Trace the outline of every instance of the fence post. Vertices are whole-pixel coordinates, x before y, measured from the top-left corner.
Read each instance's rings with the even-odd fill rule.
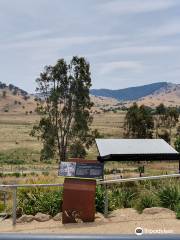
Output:
[[[4,210],[6,207],[6,192],[3,192],[3,200]]]
[[[108,213],[108,193],[107,184],[105,184],[105,200],[104,204],[105,202],[104,207],[104,215],[107,219]]]
[[[17,201],[17,187],[13,187],[13,206],[12,217],[12,221],[14,227],[16,224],[16,215]]]

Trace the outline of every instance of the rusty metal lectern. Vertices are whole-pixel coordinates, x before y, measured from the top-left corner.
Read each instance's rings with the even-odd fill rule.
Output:
[[[64,183],[63,203],[62,208],[62,220],[63,224],[70,223],[75,223],[80,221],[85,222],[93,222],[95,217],[95,203],[96,183],[96,179],[76,178],[65,178]],[[71,159],[68,161],[72,162],[90,164],[100,164],[96,161],[80,159]]]
[[[92,222],[94,221],[95,213],[95,196],[96,184],[96,180],[82,179],[76,179],[66,178],[64,182],[64,187],[63,204],[62,208],[63,212],[62,219],[63,224],[68,223],[75,223],[80,221],[85,222]]]

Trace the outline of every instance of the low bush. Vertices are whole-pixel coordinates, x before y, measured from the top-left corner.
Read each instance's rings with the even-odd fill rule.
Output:
[[[149,208],[158,206],[159,203],[159,199],[156,197],[157,196],[153,194],[148,192],[144,192],[140,194],[136,200],[136,201],[134,205],[135,209],[140,213],[142,213],[142,212],[145,208]]]
[[[115,204],[115,208],[117,209],[118,208],[128,208],[132,207],[132,202],[135,198],[137,193],[135,193],[137,192],[133,190],[135,189],[129,188],[114,188],[112,192],[112,196],[114,200]]]
[[[160,206],[171,209],[176,212],[177,219],[180,219],[180,185],[178,181],[158,181],[158,184],[152,183],[149,181],[144,181],[146,182],[136,183],[132,182],[109,186],[107,190],[108,198],[108,210],[112,211],[119,208],[127,208],[132,207],[136,209],[140,214],[146,208],[156,207]],[[38,212],[40,212],[54,216],[61,210],[62,202],[62,190],[57,190],[50,188],[37,188],[33,189],[20,189],[18,192],[18,208],[21,210],[22,214],[30,214],[34,215]],[[98,185],[96,188],[96,211],[102,213],[104,212],[105,196],[105,190],[104,186]],[[40,183],[45,183],[41,181]]]
[[[5,209],[4,204],[0,203],[0,213],[2,213]]]
[[[42,175],[47,176],[49,176],[49,172],[48,171],[44,171],[43,170]]]
[[[168,208],[174,211],[177,205],[179,204],[180,200],[180,189],[178,185],[173,184],[169,184],[167,185],[166,185],[160,189],[159,190],[157,193],[158,197],[159,197],[161,206],[167,208]]]
[[[176,217],[178,219],[180,219],[180,203],[175,207]]]
[[[17,178],[19,178],[21,175],[21,173],[17,172],[15,172],[10,175],[13,176]]]
[[[103,213],[104,211],[104,204],[105,190],[102,186],[100,186],[100,185],[96,187],[96,211]]]
[[[39,212],[53,216],[54,216],[61,211],[62,205],[62,190],[43,189],[37,188],[35,189],[29,190],[25,189],[21,189],[18,193],[18,208],[21,210],[22,214],[29,214],[34,215]]]

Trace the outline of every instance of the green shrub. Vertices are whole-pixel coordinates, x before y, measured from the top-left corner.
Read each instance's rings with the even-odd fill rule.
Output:
[[[44,172],[43,170],[42,175],[47,176],[49,176],[49,172],[45,171]]]
[[[17,148],[15,149],[10,149],[2,151],[0,151],[0,163],[3,164],[21,165],[27,163],[29,163],[34,159],[38,160],[39,158],[39,153],[40,152],[25,148]]]
[[[11,159],[13,160],[8,160],[3,162],[7,164],[11,164],[14,165],[12,164],[16,165],[20,165],[25,163],[25,160],[19,159]]]
[[[162,207],[168,208],[174,211],[177,205],[179,204],[180,200],[180,191],[179,186],[173,185],[168,185],[166,186],[165,186],[161,189],[157,193],[160,200],[160,203]]]
[[[174,146],[175,144],[175,148],[179,153],[180,151],[180,136],[178,136],[175,141]]]
[[[18,193],[18,208],[22,210],[22,214],[30,214],[34,215],[39,212],[53,216],[54,216],[59,212],[62,210],[62,190],[43,189],[37,188],[35,189],[29,190],[25,189],[21,189]]]
[[[136,193],[136,188],[127,188],[126,189],[125,184],[121,185],[123,186],[122,188],[118,186],[117,188],[116,186],[114,187],[108,188],[108,210],[111,211],[112,211],[119,208],[127,208],[132,206],[132,203],[136,196],[137,192]],[[96,211],[103,213],[104,212],[105,196],[105,188],[102,186],[97,186],[96,191]]]
[[[134,205],[135,209],[140,213],[142,213],[142,212],[145,208],[149,208],[158,206],[159,200],[158,202],[158,198],[153,194],[148,192],[143,192],[141,195],[140,194],[136,200],[136,203]]]
[[[108,210],[112,211],[119,208],[124,208],[133,207],[137,209],[140,213],[146,208],[160,206],[172,209],[172,210],[176,211],[177,218],[180,218],[180,186],[178,181],[172,181],[165,180],[161,181],[148,181],[137,183],[130,182],[128,183],[123,183],[113,186],[114,185],[109,186],[107,191],[108,197]],[[18,200],[19,198],[18,207],[22,210],[22,214],[30,214],[34,215],[38,212],[40,212],[54,216],[56,214],[61,210],[62,202],[62,190],[57,190],[50,188],[36,188],[34,189],[20,189],[18,192]],[[96,188],[96,211],[103,213],[104,212],[105,194],[105,190],[104,186],[98,185]],[[33,171],[31,174],[34,175]]]
[[[136,191],[134,189],[128,188],[115,188],[117,189],[113,189],[112,194],[113,198],[115,201],[115,206],[116,210],[118,208],[128,208],[132,206],[132,202],[136,195]]]
[[[37,176],[39,175],[34,172],[30,172],[30,175],[33,176]]]
[[[99,212],[103,213],[104,211],[104,205],[105,191],[103,187],[99,185],[99,186],[96,187],[96,211]]]
[[[180,202],[175,208],[176,214],[176,218],[179,219],[180,219]]]
[[[0,203],[0,213],[2,213],[5,209],[4,204]]]
[[[116,199],[113,195],[113,191],[112,190],[108,190],[108,211],[112,211],[118,208],[117,207],[117,205],[116,207],[117,201]]]
[[[19,178],[21,175],[21,173],[17,172],[13,173],[10,175],[13,176],[17,178]]]

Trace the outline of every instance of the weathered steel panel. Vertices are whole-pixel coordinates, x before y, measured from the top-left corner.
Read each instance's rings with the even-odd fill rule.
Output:
[[[63,224],[67,223],[86,222],[92,222],[94,221],[95,213],[95,198],[96,184],[96,180],[82,179],[80,179],[66,178],[64,182],[63,207],[62,205],[63,210],[62,219]]]

